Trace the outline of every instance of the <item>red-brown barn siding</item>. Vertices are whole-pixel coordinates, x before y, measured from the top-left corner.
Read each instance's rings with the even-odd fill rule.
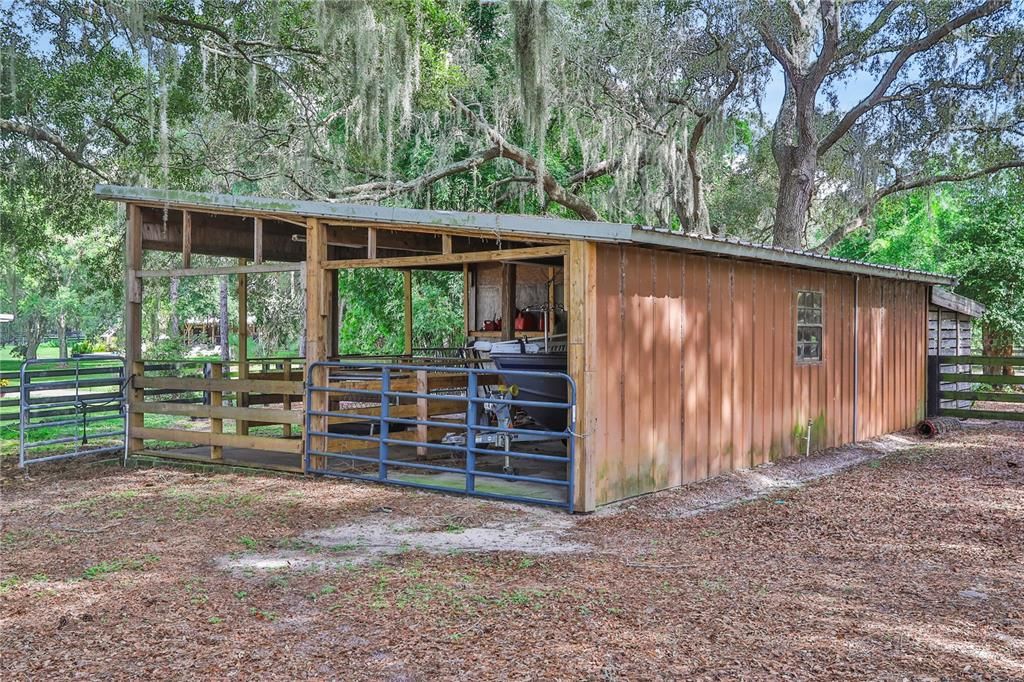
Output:
[[[694,481],[803,451],[809,422],[812,449],[829,447],[909,427],[924,413],[925,385],[926,284],[861,276],[858,293],[855,276],[602,243],[596,247],[596,337],[588,342],[597,385],[587,394],[594,420],[587,446],[588,467],[593,467],[597,504]],[[795,361],[795,303],[797,290],[823,291],[824,339],[822,363],[804,364]],[[855,300],[859,300],[859,333],[855,334]],[[855,343],[859,352],[858,368],[854,367]]]

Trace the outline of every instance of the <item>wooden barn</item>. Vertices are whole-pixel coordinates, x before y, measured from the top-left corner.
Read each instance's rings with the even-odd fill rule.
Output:
[[[419,210],[98,185],[97,196],[126,204],[126,360],[133,377],[129,397],[129,450],[138,453],[299,471],[563,506],[576,511],[798,454],[909,428],[925,413],[929,312],[935,286],[955,284],[950,277],[639,226],[522,216]],[[231,275],[238,285],[239,319],[247,319],[248,276],[298,270],[306,287],[305,357],[248,358],[244,330],[232,361],[150,359],[141,355],[142,290],[151,278]],[[404,354],[388,357],[341,357],[338,346],[338,270],[367,267],[400,269],[404,275]],[[413,349],[412,283],[414,270],[461,272],[465,343],[449,349]],[[146,251],[180,252],[180,267],[147,270]],[[215,267],[191,267],[193,253],[232,259]],[[195,419],[189,428],[166,427],[167,415]]]

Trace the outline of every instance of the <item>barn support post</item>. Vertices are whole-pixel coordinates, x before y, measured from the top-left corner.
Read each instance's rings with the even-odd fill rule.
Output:
[[[463,267],[463,332],[463,343],[467,343],[471,332],[474,328],[471,322],[470,309],[470,300],[471,282],[470,265],[464,262]]]
[[[238,330],[238,347],[237,351],[238,367],[237,377],[243,381],[247,380],[249,375],[248,355],[247,298],[247,273],[239,273],[237,278]],[[248,435],[249,431],[248,421],[242,420],[236,420],[236,433],[243,435]],[[249,403],[248,392],[239,392],[236,397],[237,407],[248,407]],[[247,266],[247,260],[243,258],[238,261],[239,266]]]
[[[141,207],[129,203],[127,208],[125,262],[125,302],[124,323],[125,367],[134,374],[142,374],[142,357],[141,348],[142,326],[141,328],[143,284],[137,273],[142,268],[142,220]],[[131,409],[144,401],[144,391],[131,382],[127,395],[127,410],[129,414],[126,434],[128,454],[143,449],[143,440],[133,435],[144,426],[144,415]]]
[[[309,371],[308,379],[311,385],[328,386],[327,367],[312,368],[314,364],[327,359],[327,325],[329,314],[329,301],[328,280],[323,264],[327,256],[326,234],[324,225],[319,219],[307,218],[307,225],[305,278],[306,282],[306,306],[305,357]],[[328,411],[328,393],[323,391],[309,392],[310,403],[306,410]],[[327,417],[310,416],[306,422],[312,431],[327,432]],[[325,451],[327,446],[323,436],[305,440],[314,450]],[[313,456],[309,465],[315,469],[326,469],[325,457]]]
[[[502,262],[501,268],[501,340],[509,340],[515,337],[515,333],[517,272],[515,263]]]
[[[596,308],[597,244],[574,239],[570,244],[569,253],[564,262],[568,319],[568,372],[576,384],[575,458],[571,475],[575,483],[575,511],[590,512],[596,508],[596,473],[592,464],[597,432],[596,413],[592,389],[595,384],[592,348],[599,340],[596,328],[597,312]]]

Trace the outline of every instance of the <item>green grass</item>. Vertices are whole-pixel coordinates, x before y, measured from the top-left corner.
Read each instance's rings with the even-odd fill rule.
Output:
[[[142,570],[148,566],[160,560],[154,555],[147,555],[141,559],[119,559],[104,561],[90,566],[85,569],[83,573],[83,577],[88,580],[94,580],[106,575],[124,570]]]

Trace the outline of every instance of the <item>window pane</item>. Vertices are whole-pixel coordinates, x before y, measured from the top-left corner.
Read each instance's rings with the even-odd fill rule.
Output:
[[[798,322],[802,324],[821,324],[821,309],[805,308],[800,308],[798,311]]]
[[[797,339],[798,343],[820,343],[821,339],[822,331],[820,326],[800,326],[797,331]]]

